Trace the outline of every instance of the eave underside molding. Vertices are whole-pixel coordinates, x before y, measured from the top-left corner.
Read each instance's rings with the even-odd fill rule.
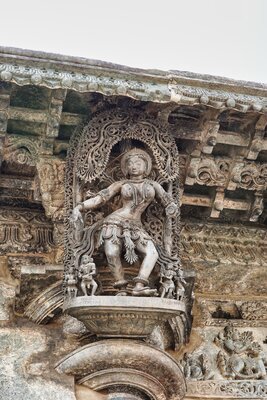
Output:
[[[239,81],[206,75],[172,71],[144,70],[131,68],[104,62],[80,58],[4,47],[0,47],[0,78],[5,81],[15,83],[22,86],[31,84],[52,89],[70,89],[80,92],[97,92],[107,95],[123,95],[139,100],[160,103],[167,103],[171,102],[190,105],[203,104],[219,109],[233,109],[244,112],[248,111],[267,112],[267,85],[250,82]]]

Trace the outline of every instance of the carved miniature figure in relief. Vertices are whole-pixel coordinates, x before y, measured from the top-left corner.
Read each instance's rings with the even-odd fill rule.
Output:
[[[103,220],[99,240],[99,244],[103,244],[105,254],[107,259],[108,265],[113,275],[115,282],[114,287],[120,289],[119,294],[125,295],[128,282],[125,278],[121,260],[123,252],[126,261],[130,264],[134,263],[141,257],[141,264],[138,275],[134,280],[135,284],[132,294],[136,296],[156,295],[156,289],[151,289],[148,285],[150,275],[155,266],[158,259],[158,253],[153,240],[145,230],[141,222],[141,216],[154,199],[161,202],[165,209],[167,219],[175,216],[178,210],[178,207],[171,197],[158,182],[148,179],[152,166],[152,162],[150,157],[143,149],[132,149],[124,154],[121,161],[121,168],[126,179],[113,183],[107,188],[101,191],[95,196],[77,205],[73,211],[73,221],[76,226],[83,222],[82,212],[89,210],[94,210],[107,203],[118,194],[122,203],[122,207],[113,212]]]
[[[161,297],[171,298],[175,298],[180,301],[184,300],[185,292],[185,288],[186,282],[183,278],[183,270],[173,263],[169,263],[165,266],[161,266],[160,277],[160,293]]]
[[[201,381],[202,380],[208,380],[213,378],[214,374],[212,371],[211,364],[209,359],[205,353],[199,354],[193,354],[187,355],[189,354],[185,353],[182,363],[184,370],[184,372],[186,379]]]
[[[267,379],[267,375],[265,367],[265,360],[266,356],[263,354],[262,349],[259,343],[255,342],[251,331],[246,331],[241,333],[236,329],[230,326],[226,326],[223,332],[219,333],[217,337],[215,337],[214,342],[224,350],[219,352],[217,358],[217,364],[222,375],[227,378],[234,379]]]
[[[173,266],[170,262],[166,267],[161,269],[160,275],[161,293],[161,297],[174,298],[175,296],[175,288],[174,279],[176,275],[176,271],[173,270]]]
[[[185,290],[186,282],[184,278],[184,273],[182,269],[180,268],[179,267],[176,271],[176,276],[175,280],[176,286],[176,299],[180,301],[181,301],[184,299],[185,295]]]
[[[94,296],[98,287],[97,283],[96,282],[93,277],[96,273],[96,268],[95,263],[94,263],[92,258],[85,254],[82,258],[80,267],[79,268],[79,272],[78,277],[81,278],[81,289],[84,295],[87,296],[88,294],[88,290],[90,291],[91,289],[91,296]]]

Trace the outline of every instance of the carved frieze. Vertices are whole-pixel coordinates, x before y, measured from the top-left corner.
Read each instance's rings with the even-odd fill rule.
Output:
[[[261,321],[267,321],[267,302],[254,300],[256,301],[247,301],[241,304],[240,307],[240,313],[243,319],[251,321],[256,321],[254,320]]]
[[[214,339],[214,343],[222,349],[217,355],[217,366],[223,376],[228,379],[235,379],[239,380],[246,379],[252,380],[259,379],[266,379],[267,375],[265,367],[266,359],[266,355],[264,355],[260,344],[254,340],[253,333],[250,331],[240,332],[228,324],[224,329],[224,331],[219,333]]]
[[[232,399],[266,399],[267,393],[267,383],[264,381],[251,381],[247,380],[239,381],[226,381],[228,380],[221,381],[217,381],[213,381],[197,382],[191,381],[187,381],[187,396],[203,399],[203,397],[211,398]]]
[[[267,189],[267,163],[260,163],[235,160],[229,157],[213,156],[206,156],[202,155],[198,157],[192,157],[187,171],[187,175],[185,183],[188,185],[196,184],[200,185],[225,187],[229,190],[233,190],[237,188],[248,190],[262,191]]]
[[[266,230],[258,228],[238,227],[237,226],[204,224],[183,223],[181,231],[181,255],[185,260],[196,261],[202,261],[219,262],[225,264],[229,263],[243,265],[251,264],[256,265],[262,265],[267,262],[267,251],[266,244],[267,234]]]
[[[36,252],[45,251],[53,247],[53,238],[52,234],[53,230],[51,223],[49,223],[43,214],[35,211],[23,211],[19,210],[2,209],[0,212],[0,253],[5,254],[8,252],[20,251],[21,252],[32,251]]]

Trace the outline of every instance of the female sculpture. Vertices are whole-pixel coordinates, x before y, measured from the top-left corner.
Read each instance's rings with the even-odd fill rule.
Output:
[[[121,255],[123,250],[125,250],[125,259],[128,263],[132,264],[138,260],[138,253],[143,257],[138,276],[134,278],[135,284],[132,294],[136,296],[141,296],[152,295],[156,292],[148,287],[148,279],[158,259],[158,253],[152,239],[144,229],[141,222],[141,217],[146,209],[155,198],[160,201],[165,208],[167,217],[175,217],[178,208],[171,197],[162,187],[158,182],[148,179],[152,166],[152,162],[150,157],[144,150],[138,149],[133,149],[124,154],[121,161],[121,168],[124,175],[127,179],[113,183],[107,188],[101,191],[95,196],[77,205],[73,211],[73,221],[82,220],[81,212],[87,210],[93,210],[107,203],[116,195],[120,195],[122,202],[122,207],[107,216],[103,221],[99,240],[99,244],[104,244],[104,251],[107,259],[108,265],[115,279],[114,287],[121,290],[120,294],[126,294],[125,290],[128,283],[125,279],[121,261]]]

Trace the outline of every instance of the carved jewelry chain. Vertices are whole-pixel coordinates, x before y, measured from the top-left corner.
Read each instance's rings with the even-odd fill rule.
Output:
[[[137,206],[138,205],[142,204],[146,199],[147,198],[146,189],[147,180],[146,179],[143,183],[142,181],[141,194],[141,200],[142,201],[138,202],[138,190],[134,185],[132,182],[128,182],[133,192],[133,201],[132,208]]]

